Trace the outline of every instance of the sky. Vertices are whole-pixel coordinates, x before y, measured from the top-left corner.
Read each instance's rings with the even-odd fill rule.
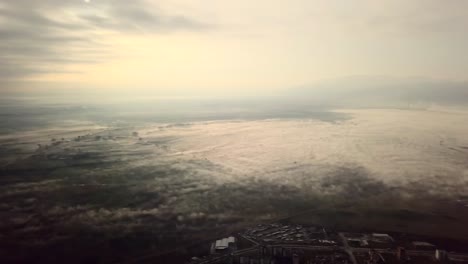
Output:
[[[339,0],[293,0],[289,1],[269,0],[206,1],[202,0],[41,0],[0,0],[0,92],[85,90],[111,92],[124,91],[137,93],[145,90],[157,95],[195,95],[268,94],[320,81],[351,76],[390,76],[398,78],[417,77],[462,82],[467,81],[468,57],[465,47],[468,47],[468,1],[460,0],[386,0],[382,1],[364,0],[349,1]]]

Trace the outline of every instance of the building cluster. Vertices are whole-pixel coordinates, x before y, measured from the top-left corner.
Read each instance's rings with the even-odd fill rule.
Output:
[[[287,248],[279,246],[258,246],[251,250],[247,250],[221,255],[215,254],[208,257],[193,259],[191,263],[208,264],[208,263],[231,264],[353,264],[349,256],[346,252],[338,250],[325,250],[321,251],[304,248]]]
[[[345,238],[347,243],[350,247],[357,248],[390,248],[394,247],[395,243],[394,239],[390,235],[386,234],[378,233],[367,234],[355,233],[342,233]]]
[[[318,226],[310,226],[306,227],[299,225],[275,223],[273,224],[267,224],[259,225],[243,233],[243,236],[261,242],[271,244],[298,244],[322,246],[334,246],[338,245],[337,238],[338,237],[328,234],[324,227]]]
[[[350,264],[352,263],[348,255],[343,251],[331,251],[325,250],[323,251],[311,250],[304,248],[288,248],[273,246],[265,246],[259,248],[258,252],[253,252],[247,255],[238,256],[232,260],[233,264],[237,263],[242,264],[303,264]]]
[[[212,242],[210,254],[199,258],[192,258],[191,264],[295,264],[437,264],[468,264],[468,252],[460,253],[440,249],[441,244],[437,246],[420,238],[408,240],[401,237],[382,233],[367,233],[331,232],[320,226],[305,226],[281,223],[258,225],[236,235],[220,239]]]
[[[353,254],[355,258],[357,263],[370,264],[450,264],[448,263],[457,264],[467,263],[468,259],[464,260],[461,258],[453,257],[449,257],[448,251],[441,250],[437,250],[428,252],[410,253],[408,254],[407,250],[403,248],[397,248],[395,252],[390,251],[386,251],[375,249],[371,249],[365,252],[354,252]]]

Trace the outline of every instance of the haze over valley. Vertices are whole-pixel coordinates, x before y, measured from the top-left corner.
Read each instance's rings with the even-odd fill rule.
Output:
[[[10,250],[29,248],[31,257],[47,261],[58,261],[65,256],[46,254],[57,246],[66,254],[81,252],[82,257],[76,260],[97,259],[104,262],[129,258],[150,252],[162,253],[260,222],[294,216],[304,221],[344,228],[376,228],[463,239],[467,236],[463,225],[468,218],[467,175],[468,142],[465,135],[468,130],[468,114],[462,110],[456,111],[409,109],[321,109],[316,108],[278,111],[278,106],[265,105],[263,109],[238,106],[244,110],[210,112],[210,103],[203,103],[189,111],[183,122],[176,116],[174,122],[158,121],[159,114],[143,113],[134,109],[146,109],[147,104],[142,103],[127,114],[106,111],[116,106],[53,106],[36,104],[19,107],[18,111],[34,111],[35,118],[44,117],[51,123],[41,126],[16,119],[20,123],[17,132],[6,131],[0,136],[2,171],[1,204],[3,218],[8,220],[2,223],[3,248]],[[58,118],[47,117],[52,110],[59,113]],[[72,243],[76,246],[72,250],[66,246]],[[434,231],[433,225],[444,226]],[[120,247],[122,255],[114,253]],[[90,111],[99,115],[87,116]],[[11,123],[15,120],[3,115]]]

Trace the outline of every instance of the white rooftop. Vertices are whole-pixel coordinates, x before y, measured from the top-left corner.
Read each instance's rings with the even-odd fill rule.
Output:
[[[215,245],[215,249],[225,249],[229,247],[229,243],[235,243],[235,237],[231,237],[233,236],[230,237],[221,239],[216,241]]]
[[[372,236],[377,237],[391,237],[387,234],[379,233],[373,233]]]
[[[427,242],[419,241],[415,241],[411,243],[416,246],[431,246],[431,247],[435,245],[432,244]]]

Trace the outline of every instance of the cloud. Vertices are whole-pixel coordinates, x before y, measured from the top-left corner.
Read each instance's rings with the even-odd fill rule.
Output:
[[[208,26],[183,15],[171,15],[155,8],[153,4],[143,0],[131,1],[90,1],[86,3],[82,1],[59,0],[35,1],[20,0],[16,1],[0,1],[0,61],[0,81],[13,80],[35,75],[58,72],[67,72],[64,66],[71,64],[90,64],[102,62],[111,59],[113,55],[108,51],[110,43],[106,43],[106,34],[158,34],[167,33],[178,30],[188,30],[192,31],[206,29]]]
[[[419,35],[417,36],[462,32],[468,24],[467,16],[468,4],[466,1],[453,0],[443,2],[435,0],[417,0],[409,2],[401,0],[385,1],[378,2],[365,0],[348,3],[344,3],[340,1],[326,1],[327,13],[335,15],[329,17],[327,21],[336,23],[355,33],[366,31],[375,34],[381,33],[389,35],[395,35],[401,37]]]

